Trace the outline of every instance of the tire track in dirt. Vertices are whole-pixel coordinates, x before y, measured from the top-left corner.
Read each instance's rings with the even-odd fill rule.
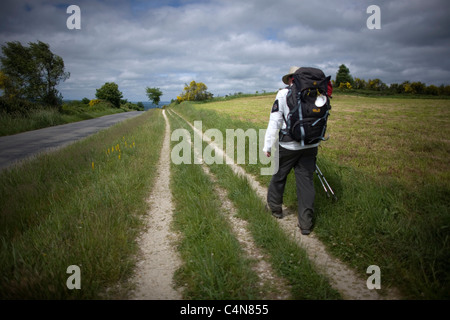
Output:
[[[181,264],[181,260],[175,248],[174,244],[177,240],[177,236],[171,229],[173,209],[172,196],[170,189],[170,125],[164,110],[162,111],[166,125],[164,138],[157,170],[157,176],[155,179],[155,184],[147,201],[149,204],[149,210],[146,216],[146,230],[139,238],[139,243],[141,254],[136,265],[134,281],[136,284],[136,288],[132,293],[131,299],[142,300],[140,299],[153,300],[178,300],[182,299],[181,291],[174,289],[173,280],[174,272],[178,269]]]
[[[342,262],[328,253],[324,244],[312,233],[308,236],[305,236],[300,233],[297,226],[296,214],[290,214],[282,219],[278,220],[281,227],[287,234],[292,236],[296,243],[306,251],[309,257],[316,267],[318,271],[326,275],[330,281],[330,283],[335,289],[339,291],[344,299],[355,300],[362,300],[401,299],[400,295],[395,288],[388,290],[386,296],[382,296],[375,290],[369,290],[367,287],[367,280],[358,275],[357,273]],[[241,167],[234,163],[224,150],[196,128],[192,124],[179,114],[172,110],[175,114],[189,124],[196,133],[203,137],[203,141],[208,142],[215,150],[220,157],[224,157],[226,165],[227,163],[236,175],[246,178],[257,194],[261,197],[262,201],[266,202],[267,188],[260,185],[258,181]],[[288,211],[285,206],[283,210]]]

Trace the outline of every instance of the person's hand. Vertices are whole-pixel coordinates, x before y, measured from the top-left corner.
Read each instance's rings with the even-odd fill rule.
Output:
[[[266,156],[269,157],[271,156],[271,152],[265,152]]]

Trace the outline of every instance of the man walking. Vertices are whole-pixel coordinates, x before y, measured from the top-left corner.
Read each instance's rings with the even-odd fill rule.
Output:
[[[282,80],[288,87],[279,91],[272,107],[263,150],[268,158],[271,156],[271,149],[275,139],[279,139],[279,166],[278,170],[272,177],[268,190],[267,201],[268,207],[272,213],[277,218],[282,218],[283,214],[282,210],[283,196],[287,177],[291,170],[294,169],[295,175],[297,199],[298,203],[298,225],[303,235],[309,235],[313,227],[315,190],[313,180],[319,143],[304,145],[294,140],[287,135],[278,135],[279,130],[287,128],[285,120],[289,113],[289,109],[286,98],[289,91],[289,87],[293,85],[293,75],[299,67],[291,67],[288,74],[282,77]]]

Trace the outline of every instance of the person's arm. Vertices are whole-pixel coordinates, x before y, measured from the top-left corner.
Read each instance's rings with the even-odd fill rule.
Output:
[[[263,151],[267,157],[271,157],[271,149],[273,144],[278,137],[278,131],[282,126],[283,120],[283,116],[282,111],[280,108],[280,103],[285,100],[285,93],[284,96],[282,90],[278,92],[278,93],[274,103],[272,107],[269,121],[265,136]]]

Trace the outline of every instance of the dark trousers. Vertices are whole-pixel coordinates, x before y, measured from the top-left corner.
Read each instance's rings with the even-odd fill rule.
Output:
[[[276,213],[282,213],[283,196],[287,178],[292,168],[294,168],[296,184],[296,189],[298,205],[298,221],[301,229],[305,230],[309,230],[313,227],[314,206],[315,192],[313,180],[313,176],[315,169],[318,147],[293,151],[279,146],[279,169],[272,177],[268,190],[267,200],[269,208]]]

